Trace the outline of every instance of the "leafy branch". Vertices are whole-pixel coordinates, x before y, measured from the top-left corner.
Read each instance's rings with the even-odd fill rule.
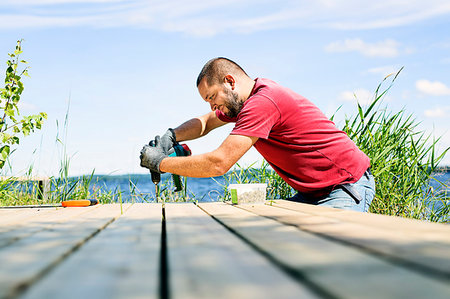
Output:
[[[4,82],[4,88],[0,88],[0,115],[3,114],[0,121],[0,169],[3,167],[11,152],[11,145],[19,144],[20,140],[19,135],[27,136],[36,129],[41,129],[44,119],[47,119],[47,114],[43,112],[35,115],[25,116],[21,117],[18,106],[24,87],[22,80],[23,75],[29,77],[28,72],[29,67],[26,66],[21,69],[21,65],[26,65],[27,61],[19,59],[22,53],[22,40],[19,40],[13,53],[8,54],[6,74]]]

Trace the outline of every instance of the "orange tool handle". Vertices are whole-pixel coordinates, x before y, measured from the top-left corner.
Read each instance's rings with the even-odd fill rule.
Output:
[[[62,207],[84,207],[98,204],[98,200],[94,199],[88,199],[86,200],[73,200],[63,201],[62,203]]]

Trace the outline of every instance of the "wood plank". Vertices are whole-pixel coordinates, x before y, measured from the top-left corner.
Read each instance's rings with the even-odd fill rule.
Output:
[[[270,217],[286,224],[295,225],[303,230],[327,236],[357,246],[362,247],[370,251],[399,261],[419,270],[442,277],[450,282],[450,227],[447,225],[386,216],[348,211],[342,212],[338,209],[332,209],[336,211],[335,215],[327,208],[294,203],[282,203],[282,205],[277,204],[272,207],[264,206],[241,206],[241,208],[263,216]],[[287,205],[289,209],[279,208]]]
[[[274,200],[272,206],[278,207],[315,215],[322,216],[344,220],[348,222],[353,222],[368,226],[374,226],[378,228],[384,228],[388,230],[395,229],[395,230],[406,234],[411,233],[424,240],[439,240],[450,244],[450,226],[448,225],[413,219],[409,219],[395,216],[367,213],[362,213],[340,209],[322,207],[283,200]]]
[[[348,298],[450,298],[450,286],[446,283],[438,281],[401,267],[389,263],[354,247],[335,242],[301,230],[294,226],[284,225],[277,221],[259,216],[239,208],[222,203],[203,203],[198,205],[211,215],[215,217],[269,256],[285,268],[297,274],[305,280],[335,297]],[[276,209],[266,205],[266,209]]]
[[[1,227],[9,226],[13,226],[20,223],[28,218],[32,217],[56,210],[58,208],[33,209],[35,208],[12,208],[10,209],[0,209],[0,223]]]
[[[46,276],[31,287],[21,298],[154,298],[158,297],[159,262],[161,231],[161,204],[135,204],[123,214],[123,215],[80,248],[66,259]]]
[[[64,258],[76,249],[120,215],[120,205],[115,204],[113,205],[101,205],[82,214],[78,217],[68,219],[59,223],[53,227],[45,229],[22,239],[0,250],[0,298],[12,296],[18,293],[25,287],[31,284]]]
[[[92,207],[72,208],[60,208],[30,209],[21,209],[17,211],[14,216],[9,218],[9,222],[3,223],[0,227],[0,249],[13,243],[23,238],[44,230],[49,229],[53,226],[57,225],[61,222],[67,221],[72,218],[79,217],[84,213],[88,213],[92,210],[96,209],[100,206],[90,206]]]
[[[170,295],[174,298],[314,298],[318,297],[305,287],[294,281],[272,265],[268,261],[231,233],[209,216],[193,204],[166,204],[165,208],[168,250]]]

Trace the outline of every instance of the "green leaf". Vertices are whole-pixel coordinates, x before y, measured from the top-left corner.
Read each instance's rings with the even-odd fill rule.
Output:
[[[4,145],[4,146],[0,148],[0,156],[4,162],[5,161],[8,157],[10,153],[10,146],[8,145]]]
[[[6,133],[2,133],[1,137],[2,139],[2,143],[7,143],[11,136],[10,135]]]
[[[15,113],[14,109],[12,109],[12,105],[9,105],[8,109],[5,111],[5,114],[10,117],[12,117],[16,114]]]

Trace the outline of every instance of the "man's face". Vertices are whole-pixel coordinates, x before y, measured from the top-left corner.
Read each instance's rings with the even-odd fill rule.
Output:
[[[212,111],[219,110],[223,112],[227,117],[233,118],[237,116],[241,110],[244,102],[239,99],[239,94],[226,84],[217,84],[210,86],[207,85],[206,79],[203,79],[200,83],[198,87],[199,92],[203,99],[210,104]]]

